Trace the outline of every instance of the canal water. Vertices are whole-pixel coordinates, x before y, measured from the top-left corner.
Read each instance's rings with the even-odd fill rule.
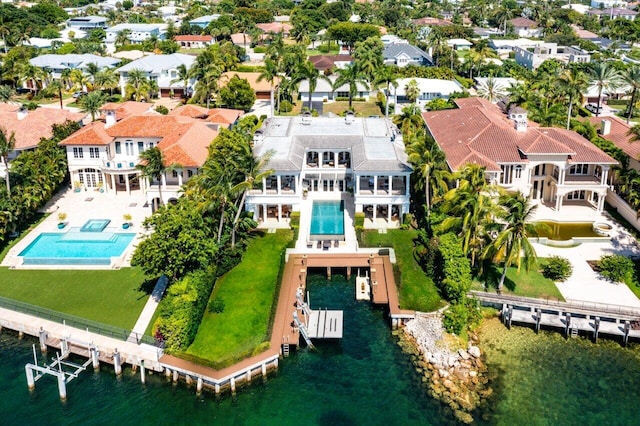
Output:
[[[103,365],[101,373],[85,372],[67,386],[68,402],[60,403],[55,379],[44,378],[37,382],[34,393],[27,391],[24,364],[31,361],[31,339],[18,340],[16,336],[5,331],[0,336],[0,423],[10,425],[82,424],[86,425],[173,424],[262,425],[437,425],[454,424],[453,418],[437,403],[428,397],[408,358],[399,349],[389,329],[384,311],[371,308],[370,304],[355,301],[353,280],[349,283],[337,274],[328,282],[321,276],[309,275],[312,308],[344,309],[344,338],[339,342],[319,344],[315,352],[304,348],[281,362],[279,371],[265,381],[255,380],[252,386],[240,390],[236,396],[225,395],[218,397],[206,392],[198,396],[193,388],[172,384],[160,375],[147,376],[147,385],[140,384],[139,376],[126,369],[120,378],[115,377],[110,366]],[[515,328],[506,333],[498,321],[489,321],[482,333],[491,360],[489,364],[497,371],[491,408],[476,416],[482,424],[638,424],[639,401],[635,387],[640,381],[640,359],[637,352],[621,348],[615,343],[595,345],[579,340],[566,341],[556,334],[535,334],[526,329]]]

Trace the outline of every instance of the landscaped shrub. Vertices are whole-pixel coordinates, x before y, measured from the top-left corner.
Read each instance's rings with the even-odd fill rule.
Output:
[[[363,212],[356,212],[354,216],[354,228],[357,230],[362,230],[364,227],[365,213]]]
[[[462,300],[470,289],[472,282],[470,261],[464,253],[462,249],[462,245],[459,237],[452,233],[448,233],[440,236],[439,247],[440,255],[442,259],[442,278],[439,282],[439,286],[445,298],[450,301],[454,302]]]
[[[365,102],[366,100],[366,98],[362,97],[353,97],[352,100],[352,102]],[[347,97],[337,97],[336,96],[335,101],[349,101],[349,98]]]
[[[604,277],[613,282],[622,282],[630,284],[633,282],[635,266],[632,260],[622,255],[607,255],[602,257],[598,263],[599,272]]]
[[[280,102],[280,107],[279,109],[281,113],[287,113],[293,110],[293,104],[290,102],[286,100],[284,100]]]
[[[299,228],[300,222],[300,213],[299,211],[295,211],[290,213],[290,225],[292,229],[296,230]]]
[[[443,325],[446,331],[453,334],[460,335],[464,334],[469,326],[472,326],[478,324],[482,316],[481,317],[480,307],[477,299],[467,298],[459,302],[451,304],[444,314]]]
[[[264,53],[267,51],[267,47],[265,46],[256,46],[254,49],[254,53],[259,53],[257,54]]]
[[[208,310],[210,313],[221,313],[224,311],[225,305],[224,301],[221,297],[217,297],[209,303],[209,307]]]
[[[169,112],[168,108],[165,106],[163,105],[159,105],[155,107],[155,111],[163,115],[167,115]]]
[[[561,282],[565,281],[571,276],[572,272],[572,266],[568,259],[561,257],[557,256],[553,256],[548,259],[547,263],[542,266],[542,275],[546,278],[553,280],[551,281]]]

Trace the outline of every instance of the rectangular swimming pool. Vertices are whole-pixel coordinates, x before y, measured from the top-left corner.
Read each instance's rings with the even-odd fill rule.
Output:
[[[311,220],[310,237],[313,240],[330,239],[344,240],[344,201],[314,201],[313,203]]]
[[[112,257],[117,257],[122,255],[135,236],[135,233],[116,233],[106,232],[95,234],[91,233],[92,237],[88,238],[81,238],[81,232],[75,233],[42,233],[17,256],[23,257],[23,264],[28,265],[109,265]],[[97,234],[100,238],[95,238]]]

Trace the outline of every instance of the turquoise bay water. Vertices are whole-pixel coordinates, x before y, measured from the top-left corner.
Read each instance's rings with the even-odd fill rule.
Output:
[[[311,224],[310,235],[344,235],[344,224],[343,201],[314,201],[312,209]]]
[[[132,233],[90,232],[80,232],[70,231],[66,233],[42,233],[18,255],[24,257],[24,262],[32,264],[37,263],[69,263],[73,264],[78,259],[80,263],[86,264],[103,260],[109,263],[111,257],[121,255],[136,235]]]
[[[23,364],[31,361],[31,339],[20,340],[5,330],[0,336],[0,423],[10,425],[132,425],[216,424],[221,425],[440,425],[455,424],[450,415],[426,394],[408,358],[399,350],[387,324],[386,313],[354,299],[354,284],[337,275],[328,283],[322,276],[310,275],[312,308],[344,309],[344,339],[339,342],[319,344],[316,352],[304,348],[281,361],[279,371],[265,381],[255,380],[252,386],[241,389],[236,396],[225,395],[218,397],[206,392],[199,396],[184,384],[173,385],[161,375],[148,376],[146,386],[129,369],[118,379],[110,366],[103,365],[101,373],[86,372],[67,386],[68,402],[59,402],[55,380],[47,377],[38,381],[33,395],[27,389]],[[566,340],[558,333],[542,333],[537,335],[529,329],[515,327],[509,332],[495,319],[485,325],[481,334],[483,348],[489,356],[488,364],[496,376],[493,381],[494,394],[487,409],[473,415],[481,425],[640,425],[640,400],[636,388],[640,380],[640,353],[638,349],[625,349],[615,342],[601,340],[598,345],[579,339]]]

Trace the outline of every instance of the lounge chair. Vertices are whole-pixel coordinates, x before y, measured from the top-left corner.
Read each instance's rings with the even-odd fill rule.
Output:
[[[317,243],[317,248],[322,248],[322,241],[319,240]]]
[[[334,247],[337,248],[339,247],[339,240],[335,240],[334,243]]]

